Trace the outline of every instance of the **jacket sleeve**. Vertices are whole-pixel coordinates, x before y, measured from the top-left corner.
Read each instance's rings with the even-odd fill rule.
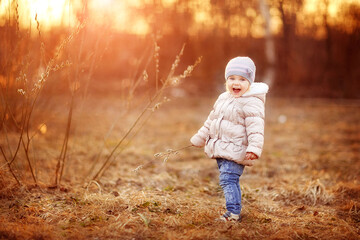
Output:
[[[246,131],[248,139],[248,146],[245,152],[251,152],[255,154],[260,157],[262,152],[264,141],[264,124],[265,126],[264,119],[265,115],[264,102],[256,97],[254,101],[250,101],[249,103],[245,105],[243,109],[245,114],[245,123]]]
[[[211,122],[212,122],[214,113],[214,110],[212,110],[209,115],[207,119],[204,124],[199,130],[190,140],[191,143],[195,146],[200,147],[204,147],[205,145],[206,140],[209,135]]]
[[[224,94],[221,94],[214,104],[213,109],[210,113],[207,119],[204,124],[199,130],[190,140],[190,141],[194,146],[199,147],[204,147],[206,142],[206,140],[210,134],[210,130],[211,122],[214,120],[215,116],[215,110],[220,101],[224,98]]]

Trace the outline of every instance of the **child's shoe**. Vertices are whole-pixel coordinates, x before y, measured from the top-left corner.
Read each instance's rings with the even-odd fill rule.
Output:
[[[236,221],[240,222],[241,221],[241,217],[240,214],[234,214],[228,211],[223,215],[222,215],[218,220],[226,222],[231,221]]]

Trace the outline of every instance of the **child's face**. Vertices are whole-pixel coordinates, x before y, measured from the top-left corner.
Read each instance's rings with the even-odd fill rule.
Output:
[[[232,75],[228,77],[226,81],[226,87],[229,92],[235,97],[240,97],[248,90],[250,86],[250,82],[245,78],[241,76],[236,75]]]

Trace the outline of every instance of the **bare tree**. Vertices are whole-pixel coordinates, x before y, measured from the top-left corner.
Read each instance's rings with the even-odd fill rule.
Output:
[[[293,65],[293,50],[295,37],[296,25],[297,25],[296,14],[301,8],[304,0],[275,0],[278,10],[279,10],[283,25],[282,34],[283,34],[281,46],[280,50],[281,58],[280,62],[284,79],[288,79],[291,77],[289,68]]]
[[[275,65],[276,61],[275,50],[274,40],[271,31],[270,27],[271,25],[271,19],[269,10],[269,6],[267,4],[265,0],[259,0],[259,5],[261,13],[265,21],[264,29],[265,31],[265,53],[267,64],[267,65],[263,79],[263,81],[270,85],[272,85],[275,75]]]

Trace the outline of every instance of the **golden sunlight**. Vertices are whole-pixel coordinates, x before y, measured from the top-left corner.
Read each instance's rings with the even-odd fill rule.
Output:
[[[137,16],[132,16],[131,11],[132,7],[139,5],[139,1],[129,1],[99,0],[92,0],[89,4],[89,14],[92,22],[96,25],[103,25],[111,28],[118,31],[122,31],[141,35],[149,33],[149,27],[144,18]]]
[[[46,26],[55,25],[61,25],[62,18],[63,16],[63,12],[65,1],[66,0],[49,1],[33,0],[28,6],[30,16],[32,17],[36,15],[38,15],[38,20],[42,22]],[[25,1],[27,4],[29,3]]]
[[[72,26],[76,17],[72,14],[69,14],[69,10],[73,7],[69,5],[69,1],[65,0],[50,1],[38,0],[18,0],[18,5],[17,9],[19,16],[19,23],[20,27],[25,28],[34,28],[37,24],[35,18],[35,16],[40,24],[40,30],[48,30],[54,27],[61,26],[70,23]],[[0,16],[6,16],[10,13],[11,1],[0,1]],[[4,21],[4,19],[1,20]]]
[[[42,134],[46,134],[47,130],[47,125],[44,123],[43,123],[39,125],[38,128],[39,132]]]
[[[18,0],[18,4],[17,11],[19,15],[19,27],[26,29],[36,29],[37,24],[35,17],[39,23],[41,31],[47,31],[54,27],[63,26],[68,26],[72,27],[76,25],[78,21],[78,17],[82,15],[83,7],[81,1],[59,0],[54,1],[50,0]],[[136,34],[145,34],[149,31],[149,27],[143,18],[138,16],[133,17],[130,9],[141,6],[141,1],[137,0],[131,1],[99,0],[90,0],[88,3],[87,21],[93,25],[108,26],[115,30],[128,32]],[[8,20],[8,16],[13,8],[11,1],[0,1],[0,16],[3,16],[0,20],[1,25]]]
[[[19,24],[21,28],[32,29],[32,33],[36,33],[37,22],[35,20],[36,15],[42,31],[46,31],[54,27],[63,26],[74,27],[78,22],[83,13],[84,7],[81,0],[18,0],[18,7],[14,8],[14,1],[6,0],[0,2],[0,25],[9,20],[9,15],[13,14],[16,8],[19,15]],[[152,1],[144,0],[126,0],[122,1],[112,0],[89,0],[86,11],[87,21],[89,25],[96,26],[105,26],[117,31],[126,32],[134,34],[143,35],[150,32],[151,28],[146,17],[140,14],[143,4]],[[327,14],[329,24],[334,25],[343,25],[344,28],[348,27],[339,16],[342,4],[355,3],[359,3],[359,0],[305,0],[302,10],[297,15],[298,22],[302,23],[297,32],[307,34],[312,28],[312,26],[323,26],[324,14]],[[224,19],[220,13],[213,12],[211,1],[197,0],[193,0],[188,2],[194,12],[194,24],[188,28],[188,33],[192,35],[197,34],[201,31],[223,26]],[[241,16],[233,16],[228,26],[231,35],[236,36],[246,36],[250,35],[257,38],[264,37],[264,21],[257,9],[249,8],[245,11],[247,19],[252,19],[251,23]],[[282,26],[281,14],[275,6],[270,6],[271,24],[271,28],[274,34],[281,32]],[[175,0],[161,0],[162,7],[171,7],[178,2]],[[318,31],[317,35],[322,36],[321,31]]]
[[[328,25],[336,25],[340,26],[345,30],[351,32],[354,26],[348,22],[344,21],[343,16],[341,16],[341,9],[344,5],[349,4],[360,4],[359,0],[337,0],[319,1],[305,0],[303,11],[297,15],[297,20],[303,24],[299,25],[297,29],[300,34],[309,34],[309,30],[311,31],[312,26],[317,26],[319,30],[310,33],[316,37],[320,39],[326,36],[325,22],[325,16]]]

